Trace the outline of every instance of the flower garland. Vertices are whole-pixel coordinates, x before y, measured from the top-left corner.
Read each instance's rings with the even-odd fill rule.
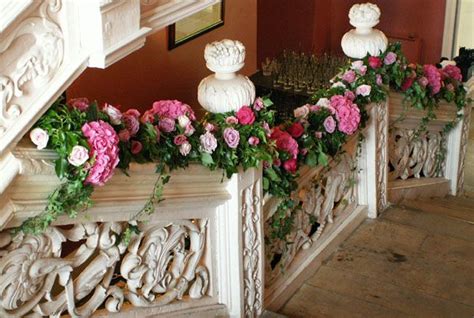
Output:
[[[311,100],[311,104],[304,105],[294,110],[294,118],[276,126],[270,100],[266,98],[257,98],[253,105],[245,105],[236,112],[217,114],[208,113],[199,122],[190,106],[176,100],[164,100],[153,103],[152,107],[142,114],[136,108],[121,112],[120,107],[107,104],[100,107],[84,98],[70,100],[67,104],[60,100],[39,120],[30,134],[31,139],[38,149],[49,147],[59,155],[55,163],[56,174],[63,182],[48,198],[48,202],[43,213],[25,221],[18,230],[28,233],[41,233],[62,214],[74,217],[92,205],[91,197],[94,187],[103,186],[112,176],[117,167],[126,172],[132,160],[139,163],[156,162],[159,176],[149,199],[143,208],[132,219],[123,239],[127,240],[138,230],[134,222],[144,214],[154,213],[155,206],[161,199],[164,185],[169,181],[169,171],[186,167],[193,162],[198,162],[211,169],[223,169],[228,178],[240,168],[246,169],[259,166],[262,162],[264,167],[263,184],[264,191],[280,198],[281,202],[272,220],[272,231],[268,238],[284,239],[292,229],[292,210],[301,206],[301,202],[291,196],[297,185],[298,170],[301,165],[328,165],[330,159],[338,154],[348,138],[365,126],[368,118],[366,108],[367,104],[386,100],[389,86],[403,93],[407,102],[414,107],[428,110],[427,120],[434,118],[434,110],[441,99],[455,102],[459,112],[466,103],[466,93],[462,85],[459,69],[453,65],[438,69],[431,65],[420,66],[407,63],[399,44],[392,44],[385,53],[377,57],[369,56],[346,65],[335,78],[331,88],[318,91]],[[452,122],[446,129],[454,127]]]

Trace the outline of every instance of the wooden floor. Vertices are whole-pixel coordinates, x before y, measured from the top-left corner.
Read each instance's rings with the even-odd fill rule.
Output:
[[[279,313],[291,317],[474,317],[474,196],[469,197],[434,199],[422,202],[418,201],[407,202],[404,206],[391,208],[378,219],[365,221],[321,267],[315,275],[305,283]]]

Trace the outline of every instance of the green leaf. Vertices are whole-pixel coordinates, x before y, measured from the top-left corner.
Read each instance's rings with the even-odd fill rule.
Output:
[[[318,163],[318,159],[315,152],[311,151],[309,152],[308,152],[305,163],[310,166],[314,166]]]
[[[67,169],[68,164],[67,160],[64,158],[60,158],[55,161],[55,171],[57,175],[60,179],[63,179],[65,175],[66,167]]]
[[[324,152],[320,152],[318,155],[318,163],[324,166],[327,166],[328,164],[328,157]]]
[[[278,182],[279,181],[281,181],[281,179],[277,174],[273,168],[269,168],[265,170],[266,173],[270,179],[270,180]]]
[[[206,166],[210,166],[210,165],[214,164],[214,161],[210,153],[202,152],[201,155],[201,160],[202,164]]]
[[[274,103],[267,97],[263,97],[265,98],[262,98],[264,105],[267,107],[274,105]]]

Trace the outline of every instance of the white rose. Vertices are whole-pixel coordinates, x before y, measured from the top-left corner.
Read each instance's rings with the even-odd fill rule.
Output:
[[[180,150],[181,155],[186,156],[190,153],[192,147],[190,143],[188,142],[183,143],[180,147],[179,152]]]
[[[30,133],[30,138],[33,143],[37,146],[37,149],[44,149],[47,145],[49,140],[49,136],[47,132],[44,130],[40,128],[34,128]]]
[[[190,119],[185,115],[180,115],[178,118],[178,123],[181,128],[185,128],[190,122]]]
[[[89,153],[88,149],[82,146],[78,145],[77,145],[72,148],[71,152],[68,157],[68,162],[74,166],[78,167],[85,163],[89,158]]]
[[[346,88],[345,84],[340,81],[337,82],[333,84],[332,84],[331,88],[339,87]]]
[[[103,109],[103,113],[104,112],[109,116],[110,120],[113,125],[119,125],[121,122],[122,114],[119,109],[111,105],[106,103]]]
[[[325,98],[320,98],[316,104],[317,106],[326,107],[326,108],[330,106],[331,105],[329,99]]]

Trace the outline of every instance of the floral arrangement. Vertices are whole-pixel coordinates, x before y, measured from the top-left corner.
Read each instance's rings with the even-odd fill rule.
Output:
[[[399,44],[393,44],[380,56],[370,56],[347,64],[334,79],[331,88],[318,91],[312,98],[309,104],[296,108],[292,119],[282,123],[275,123],[270,99],[258,97],[252,105],[244,105],[236,112],[217,114],[208,113],[199,122],[190,106],[176,100],[164,100],[155,102],[150,109],[141,114],[138,110],[132,109],[122,112],[119,106],[105,104],[101,107],[84,98],[74,99],[66,103],[60,100],[39,120],[30,134],[31,139],[38,149],[49,147],[59,154],[55,164],[57,176],[64,181],[48,198],[48,203],[43,213],[24,222],[19,229],[28,233],[38,233],[44,231],[59,215],[66,214],[72,217],[91,206],[91,195],[95,187],[103,186],[112,176],[116,167],[126,171],[132,161],[140,163],[156,162],[159,176],[149,201],[130,221],[134,221],[143,213],[153,213],[155,204],[161,200],[163,187],[169,180],[168,172],[174,169],[187,167],[191,162],[198,162],[211,169],[223,169],[228,178],[240,168],[247,169],[264,163],[263,190],[282,199],[272,221],[274,230],[269,237],[284,239],[292,227],[291,211],[301,204],[292,194],[297,186],[298,169],[303,165],[328,165],[330,159],[338,154],[347,140],[365,126],[368,118],[366,108],[369,103],[385,101],[389,86],[403,93],[408,104],[414,107],[428,110],[427,120],[434,118],[434,110],[441,99],[455,102],[460,111],[466,103],[466,94],[462,85],[460,71],[456,66],[449,65],[439,69],[432,65],[416,65],[407,63]],[[129,238],[136,229],[132,222],[125,235]]]

